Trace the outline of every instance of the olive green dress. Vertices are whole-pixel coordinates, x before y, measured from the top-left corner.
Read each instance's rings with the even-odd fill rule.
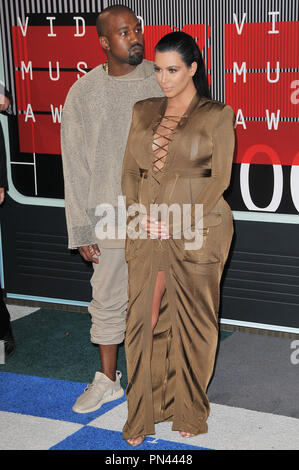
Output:
[[[234,147],[234,115],[231,107],[219,102],[200,97],[195,94],[185,114],[180,117],[165,116],[168,98],[151,98],[134,104],[132,122],[123,164],[122,177],[122,190],[128,208],[133,204],[140,204],[150,216],[150,204],[173,206],[189,208],[190,228],[201,235],[201,247],[192,250],[186,243],[189,239],[182,229],[185,225],[170,217],[170,238],[166,240],[131,238],[133,215],[128,218],[128,236],[126,240],[126,256],[129,272],[127,321],[125,344],[128,380],[127,392],[128,417],[123,430],[124,439],[155,433],[155,422],[172,421],[172,429],[198,434],[207,432],[207,420],[209,413],[209,403],[206,391],[213,372],[218,338],[218,317],[220,281],[229,250],[233,233],[233,222],[230,208],[223,198],[223,193],[230,181]],[[151,322],[152,302],[158,270],[164,270],[166,290],[162,300],[158,323],[155,328],[151,353]],[[199,220],[195,208],[200,203],[203,210]]]

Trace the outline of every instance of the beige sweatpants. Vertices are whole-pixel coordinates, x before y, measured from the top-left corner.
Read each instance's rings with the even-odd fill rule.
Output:
[[[128,272],[125,257],[125,252],[123,248],[101,248],[101,255],[98,264],[93,263],[94,272],[91,278],[92,294],[92,300],[89,305],[88,310],[91,315],[92,325],[90,330],[92,343],[104,345],[119,344],[123,342],[125,332],[126,312],[128,299],[127,294]]]

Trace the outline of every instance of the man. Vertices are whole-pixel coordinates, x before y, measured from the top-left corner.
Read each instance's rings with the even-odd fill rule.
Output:
[[[5,195],[5,191],[8,186],[7,182],[6,163],[5,143],[2,128],[0,124],[0,205],[4,200]],[[5,89],[4,84],[0,81],[0,113],[6,113],[11,105],[11,100],[9,92]]]
[[[97,240],[95,232],[96,219],[95,212],[97,205],[105,203],[117,208],[118,198],[121,193],[121,174],[122,162],[131,121],[132,107],[135,102],[152,96],[161,96],[161,90],[156,82],[153,70],[153,64],[143,59],[143,44],[142,27],[134,12],[127,7],[120,5],[106,8],[97,18],[97,27],[100,43],[107,55],[107,63],[98,66],[78,80],[70,89],[64,106],[62,122],[62,152],[65,186],[66,215],[70,249],[77,248],[84,259],[93,263],[94,272],[91,279],[92,293],[92,300],[89,306],[92,321],[91,332],[91,341],[99,346],[101,370],[96,373],[93,381],[86,389],[73,406],[74,412],[85,413],[96,410],[104,403],[120,397],[124,394],[120,384],[121,373],[116,370],[118,345],[123,342],[125,329],[125,319],[127,303],[127,267],[124,255],[124,239],[112,240]]]
[[[4,347],[5,361],[15,352],[16,346],[11,327],[9,312],[3,299],[3,293],[0,287],[0,341],[4,341]],[[2,127],[0,122],[0,206],[3,202],[5,197],[5,192],[8,188],[7,175],[6,161],[5,142]],[[7,113],[11,103],[11,96],[0,81],[0,113]]]

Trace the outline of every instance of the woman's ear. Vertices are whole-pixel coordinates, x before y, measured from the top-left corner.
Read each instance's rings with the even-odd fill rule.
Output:
[[[197,62],[194,61],[191,65],[190,70],[192,76],[194,76],[197,70],[197,66],[198,66]]]

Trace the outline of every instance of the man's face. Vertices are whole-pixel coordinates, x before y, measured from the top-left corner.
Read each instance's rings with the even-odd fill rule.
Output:
[[[134,14],[125,12],[124,13],[110,14],[106,21],[105,30],[105,41],[101,43],[106,50],[108,45],[109,52],[114,58],[120,62],[132,65],[137,65],[141,63],[143,59],[143,54],[144,50],[143,43],[142,27],[139,21]]]

